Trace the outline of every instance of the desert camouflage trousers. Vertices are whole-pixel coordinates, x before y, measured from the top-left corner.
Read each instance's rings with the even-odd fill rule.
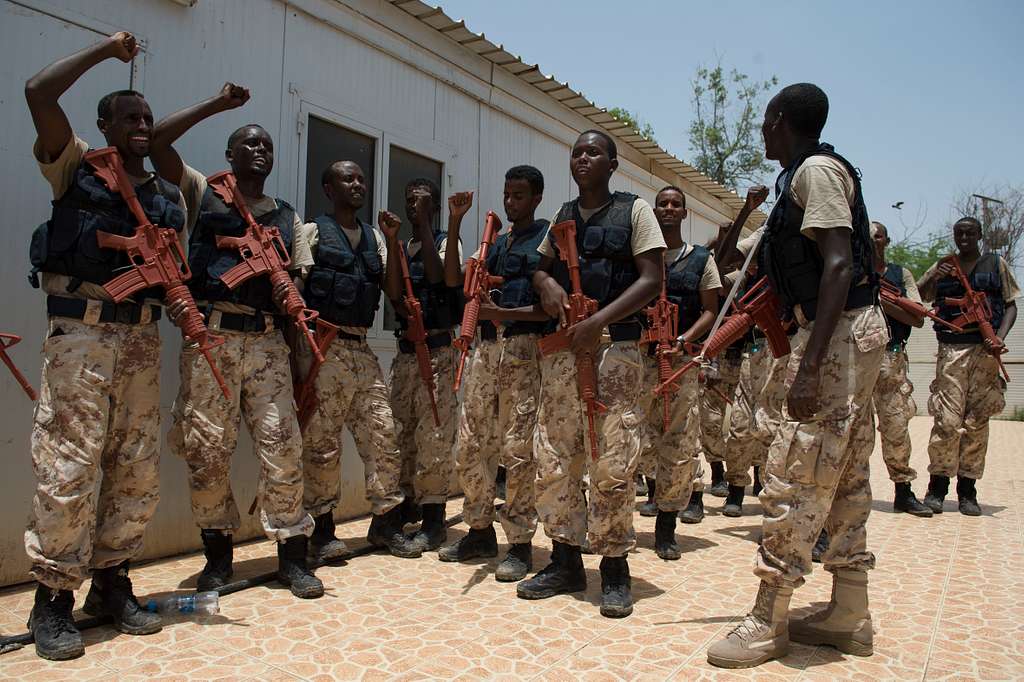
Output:
[[[723,353],[717,357],[717,370],[706,373],[701,381],[697,406],[701,449],[708,463],[725,461],[725,442],[728,432],[726,417],[729,401],[733,401],[740,374],[741,362],[739,358],[729,358]],[[704,489],[704,471],[698,462],[693,483],[693,489],[700,492]]]
[[[872,506],[868,466],[875,439],[871,398],[888,335],[884,317],[877,306],[842,312],[820,368],[819,411],[808,422],[792,421],[784,407],[782,425],[769,451],[764,491],[759,495],[764,511],[763,538],[757,553],[755,574],[771,585],[799,587],[811,570],[811,550],[823,526],[832,539],[822,561],[826,569],[867,570],[874,567],[874,555],[867,550],[866,523]],[[793,338],[785,379],[787,392],[797,374],[811,331],[811,326],[799,330]]]
[[[491,341],[477,341],[467,364],[465,390],[460,410],[455,454],[460,483],[464,494],[463,512],[466,523],[472,528],[486,528],[494,522],[495,476],[499,463],[506,468],[506,500],[498,515],[509,544],[529,543],[536,532],[537,520],[535,491],[536,463],[532,453],[540,387],[540,365],[536,335],[518,335]]]
[[[33,577],[52,588],[74,590],[82,584],[90,569],[107,568],[137,555],[142,547],[144,531],[157,506],[159,494],[159,383],[160,341],[156,325],[89,324],[66,318],[51,317],[42,351],[42,381],[31,436],[31,456],[37,484],[29,524],[24,539]]]
[[[934,418],[928,449],[930,461],[928,470],[930,474],[950,477],[959,476],[974,479],[982,479],[989,436],[989,419],[1001,412],[1005,405],[1005,383],[1000,375],[996,361],[980,344],[953,344],[939,343],[935,378],[930,387],[931,393],[928,403],[929,414]]]
[[[660,511],[678,511],[686,507],[691,493],[695,471],[698,465],[698,427],[695,407],[698,393],[697,371],[691,370],[679,379],[679,391],[668,399],[669,421],[667,430],[664,425],[664,399],[653,394],[660,381],[656,357],[643,352],[644,376],[638,412],[645,414],[641,455],[641,472],[656,480],[655,503]],[[680,356],[673,361],[673,368],[677,368],[692,358]]]
[[[440,427],[435,424],[429,397],[420,377],[415,353],[397,353],[392,363],[390,379],[391,404],[397,428],[398,442],[402,462],[400,484],[403,494],[421,504],[439,504],[447,501],[453,469],[453,455],[457,418],[457,398],[453,389],[454,380],[453,347],[448,346],[430,351]]]
[[[770,438],[760,434],[756,420],[756,412],[764,390],[770,378],[773,358],[766,342],[762,340],[754,346],[749,346],[743,357],[738,385],[731,414],[725,452],[726,478],[729,485],[744,487],[751,484],[750,470],[752,466],[765,466]]]
[[[910,418],[916,414],[916,404],[913,398],[913,385],[907,376],[908,360],[905,351],[888,350],[884,353],[873,397],[873,404],[878,423],[883,457],[891,481],[895,483],[909,482],[916,479],[916,471],[910,466],[911,444],[908,425]]]
[[[180,362],[180,387],[172,409],[173,423],[168,438],[171,449],[184,459],[189,469],[189,482],[193,515],[200,528],[234,531],[240,527],[240,516],[230,483],[231,458],[236,448],[240,422],[244,419],[260,462],[257,496],[262,528],[268,537],[280,542],[292,536],[312,533],[313,520],[303,509],[302,442],[294,405],[288,347],[281,332],[272,330],[263,333],[217,330],[226,342],[214,350],[214,357],[230,392],[230,399],[223,396],[205,359],[192,344],[183,347]]]
[[[614,557],[623,556],[635,546],[633,519],[635,488],[634,476],[639,463],[644,416],[639,407],[643,385],[643,367],[639,345],[636,341],[599,345],[594,354],[597,370],[599,399],[608,409],[597,415],[596,424],[598,460],[592,459],[585,410],[579,398],[574,354],[560,351],[541,359],[541,395],[534,445],[538,470],[536,482],[537,510],[547,537],[579,547],[588,539],[592,553]],[[585,499],[582,484],[585,471],[589,473],[589,500]]]
[[[314,517],[334,510],[340,500],[342,441],[345,428],[351,433],[364,468],[365,496],[370,501],[372,514],[381,515],[402,502],[404,497],[399,486],[401,459],[398,448],[396,430],[387,388],[378,359],[365,340],[335,338],[328,348],[316,379],[316,397],[317,405],[303,431],[304,507]],[[300,364],[304,377],[312,360],[311,353],[302,353]]]

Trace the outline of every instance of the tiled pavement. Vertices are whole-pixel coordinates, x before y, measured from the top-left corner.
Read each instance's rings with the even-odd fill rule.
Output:
[[[329,591],[321,600],[299,601],[274,584],[223,597],[221,615],[204,620],[176,620],[155,636],[129,638],[105,627],[87,631],[85,657],[55,664],[37,659],[31,646],[0,657],[0,677],[19,680],[161,679],[470,679],[513,678],[564,679],[736,679],[863,680],[1024,679],[1024,503],[1024,424],[993,421],[987,473],[979,487],[984,516],[970,519],[955,512],[955,501],[947,501],[946,513],[928,521],[891,513],[892,488],[876,448],[872,479],[876,496],[868,540],[879,561],[871,577],[871,603],[876,632],[873,658],[845,657],[834,650],[794,645],[788,656],[752,671],[722,672],[707,666],[704,652],[751,604],[757,583],[751,573],[754,545],[760,530],[757,501],[749,498],[742,519],[728,519],[718,514],[722,501],[712,497],[704,524],[682,527],[684,556],[679,562],[662,562],[652,553],[653,520],[636,516],[640,549],[630,557],[636,610],[629,619],[614,621],[598,615],[598,557],[586,557],[590,586],[585,595],[532,602],[515,599],[514,587],[493,581],[494,560],[466,565],[441,564],[433,553],[416,562],[375,554],[318,570]],[[133,574],[138,595],[149,595],[192,582],[203,560],[195,555],[140,566]],[[22,632],[33,592],[25,586],[0,591],[0,634]],[[274,568],[273,547],[265,541],[237,548],[237,576],[255,575]],[[912,424],[919,497],[926,486],[926,444],[930,419],[917,417]],[[797,608],[829,598],[829,576],[819,569],[793,599]],[[340,526],[338,536],[360,546],[368,522],[362,520]],[[549,545],[542,539],[534,554],[535,567],[544,564]],[[448,505],[449,516],[459,511],[457,499]],[[465,530],[461,525],[448,534],[452,540]]]

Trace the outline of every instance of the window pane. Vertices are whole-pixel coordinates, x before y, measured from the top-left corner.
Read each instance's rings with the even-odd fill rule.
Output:
[[[406,215],[405,206],[405,188],[409,181],[419,178],[431,179],[440,189],[443,167],[440,162],[393,145],[389,149],[390,157],[389,164],[387,202],[388,210],[400,217],[403,223],[399,235],[401,240],[408,241],[412,234],[412,227]],[[389,302],[385,299],[384,312],[384,329],[393,330],[397,328],[393,310]],[[435,231],[440,219],[440,210],[435,221]],[[441,202],[445,200],[442,193]]]
[[[357,216],[366,223],[375,224],[375,216],[373,204],[375,169],[375,139],[355,132],[311,115],[308,119],[308,132],[305,198],[305,216],[308,221],[333,209],[322,188],[321,178],[324,170],[333,162],[344,160],[356,162],[363,170],[367,185],[367,200]]]

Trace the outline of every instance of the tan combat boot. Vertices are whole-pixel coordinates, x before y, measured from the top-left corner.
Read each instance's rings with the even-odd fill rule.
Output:
[[[793,592],[793,587],[773,587],[761,581],[754,608],[723,640],[718,641],[709,648],[707,658],[710,664],[724,668],[749,668],[783,656],[788,652],[789,640],[787,624],[789,603]]]
[[[844,653],[857,656],[871,656],[873,652],[873,633],[871,617],[868,609],[867,572],[841,569],[833,572],[833,588],[831,601],[827,607],[805,618],[790,620],[789,627],[790,636],[793,641],[808,645],[829,645]]]

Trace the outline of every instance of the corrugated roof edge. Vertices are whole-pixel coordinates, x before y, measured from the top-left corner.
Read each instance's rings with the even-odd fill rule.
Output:
[[[482,57],[544,93],[563,106],[581,115],[666,171],[677,176],[707,192],[738,214],[743,205],[744,199],[664,149],[627,123],[618,118],[553,76],[544,74],[537,64],[527,64],[518,56],[506,50],[504,46],[492,43],[484,34],[471,31],[462,20],[456,21],[446,14],[442,8],[417,0],[389,0],[387,1],[476,55]],[[755,211],[747,221],[746,229],[754,229],[763,223],[767,216],[762,211]]]

